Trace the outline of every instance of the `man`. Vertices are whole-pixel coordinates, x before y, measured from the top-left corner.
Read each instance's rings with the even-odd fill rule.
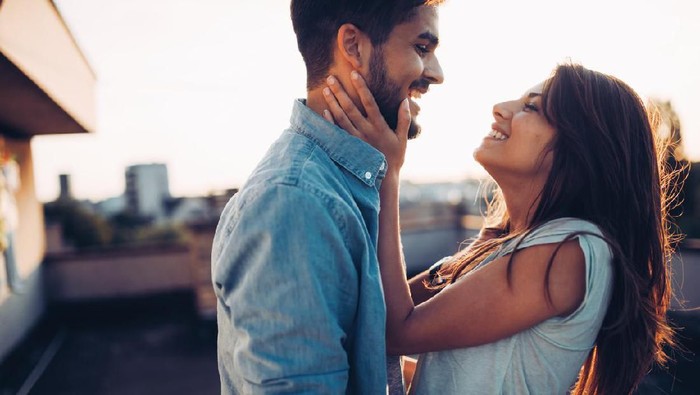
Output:
[[[365,78],[389,124],[395,128],[399,106],[406,97],[418,97],[427,91],[430,84],[441,83],[444,76],[434,52],[438,44],[437,0],[291,0],[291,16],[299,47],[307,69],[307,99],[295,100],[289,128],[274,143],[244,185],[224,209],[217,228],[212,253],[212,277],[218,301],[218,356],[222,393],[276,393],[371,394],[386,393],[385,310],[377,260],[379,188],[387,167],[381,152],[323,119],[322,114],[327,108],[322,95],[328,76],[337,76],[335,82],[350,87],[350,72],[355,69]],[[421,130],[414,119],[420,108],[411,100],[413,138]],[[356,95],[351,98],[360,106]]]

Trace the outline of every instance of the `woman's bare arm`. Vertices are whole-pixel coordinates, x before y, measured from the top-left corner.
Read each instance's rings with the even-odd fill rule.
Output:
[[[387,349],[390,354],[402,355],[485,344],[517,333],[549,318],[570,313],[582,302],[585,290],[585,262],[583,253],[576,240],[565,242],[555,255],[556,244],[537,245],[519,251],[513,259],[511,271],[508,276],[509,256],[497,259],[480,269],[470,273],[428,299],[415,283],[410,288],[406,278],[399,228],[399,177],[405,154],[408,123],[408,107],[404,103],[400,111],[397,132],[393,131],[387,126],[363,80],[356,75],[351,79],[367,112],[367,117],[359,111],[338,83],[331,84],[332,94],[325,95],[334,119],[344,129],[368,142],[385,154],[389,166],[380,190],[381,208],[379,216],[379,237],[378,254],[387,310]],[[550,259],[554,254],[551,269],[547,277]],[[414,303],[413,292],[422,303]],[[544,289],[549,289],[549,299]]]

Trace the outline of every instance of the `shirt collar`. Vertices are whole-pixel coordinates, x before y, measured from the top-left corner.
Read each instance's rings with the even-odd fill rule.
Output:
[[[374,186],[378,178],[382,179],[386,171],[385,157],[381,152],[362,140],[353,136],[337,126],[330,123],[306,106],[304,98],[295,100],[290,123],[292,131],[303,135],[317,143],[328,155],[331,159],[369,186]]]

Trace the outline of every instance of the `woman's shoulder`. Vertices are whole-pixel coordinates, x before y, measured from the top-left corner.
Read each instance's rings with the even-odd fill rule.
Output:
[[[531,245],[553,243],[564,241],[578,237],[587,238],[591,237],[604,240],[605,236],[601,228],[596,224],[590,221],[573,217],[561,217],[543,223],[533,228],[531,231],[527,232],[522,236],[522,246]]]
[[[574,217],[560,217],[546,222],[536,227],[533,231],[533,233],[551,233],[574,232],[585,232],[592,233],[603,236],[603,232],[598,225],[591,221]]]
[[[501,256],[511,252],[515,249],[519,250],[538,245],[549,244],[557,244],[578,239],[579,244],[584,244],[594,249],[603,249],[607,250],[606,236],[600,227],[591,221],[573,217],[561,217],[543,223],[526,232],[508,243],[502,250]]]

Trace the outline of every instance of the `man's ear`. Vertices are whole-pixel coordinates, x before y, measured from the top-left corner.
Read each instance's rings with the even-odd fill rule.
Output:
[[[351,64],[354,69],[362,69],[362,66],[368,64],[371,46],[369,38],[358,28],[352,24],[347,23],[342,25],[338,30],[337,39],[337,46],[340,56],[347,62]]]

